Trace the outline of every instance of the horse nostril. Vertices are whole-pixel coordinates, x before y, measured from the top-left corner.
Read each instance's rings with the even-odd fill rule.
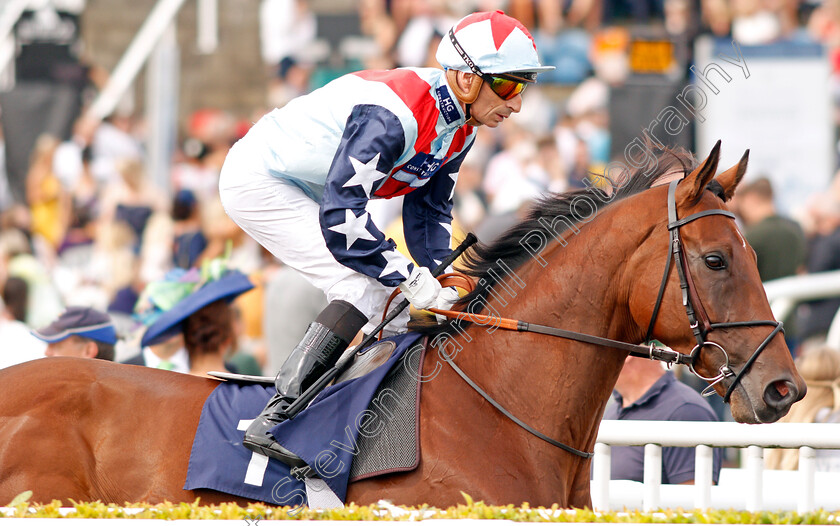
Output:
[[[796,398],[797,390],[795,386],[792,382],[785,380],[777,380],[768,385],[764,394],[764,399],[768,406],[777,409],[790,405]]]

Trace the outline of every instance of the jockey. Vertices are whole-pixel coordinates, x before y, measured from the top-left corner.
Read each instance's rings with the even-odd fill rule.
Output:
[[[245,432],[245,447],[296,466],[301,460],[275,442],[270,430],[285,419],[283,412],[302,392],[333,366],[361,328],[369,333],[391,290],[397,285],[414,308],[449,307],[458,296],[450,289],[442,289],[430,271],[450,254],[452,197],[459,168],[475,137],[474,126],[495,127],[522,107],[521,93],[539,72],[554,68],[540,65],[533,37],[521,23],[499,11],[470,14],[455,24],[439,46],[436,56],[444,71],[434,68],[405,68],[383,71],[360,71],[342,77],[263,116],[229,152],[220,175],[220,193],[226,212],[240,227],[286,265],[297,269],[306,279],[326,293],[329,304],[311,324],[276,376],[277,393]],[[406,245],[416,264],[398,252],[365,210],[368,200],[405,195],[402,213]],[[405,311],[389,329],[404,332],[409,315]]]

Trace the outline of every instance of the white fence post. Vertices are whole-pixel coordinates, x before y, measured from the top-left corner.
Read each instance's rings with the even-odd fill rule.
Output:
[[[592,498],[593,509],[597,511],[609,511],[610,507],[610,490],[609,486],[611,477],[611,446],[601,443],[595,443],[595,455],[593,459],[593,479],[595,486],[591,496]]]
[[[662,471],[662,450],[661,446],[654,444],[646,444],[644,447],[644,478],[643,511],[651,511],[660,508],[660,495]]]
[[[746,507],[747,511],[756,512],[761,510],[763,499],[763,473],[764,467],[763,448],[759,446],[749,446],[746,451],[746,460],[745,465],[749,482],[748,481],[746,492]]]
[[[801,514],[815,510],[815,486],[816,456],[814,448],[804,446],[799,449],[799,494],[797,511]]]
[[[706,509],[711,507],[711,487],[713,480],[713,448],[706,445],[698,445],[695,449],[695,478],[694,482],[695,488],[695,497],[694,504],[696,509]]]

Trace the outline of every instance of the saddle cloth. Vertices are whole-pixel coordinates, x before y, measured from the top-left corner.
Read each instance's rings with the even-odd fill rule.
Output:
[[[419,377],[423,351],[419,333],[408,333],[389,338],[397,345],[388,361],[364,376],[332,385],[323,390],[308,407],[293,419],[282,423],[272,430],[279,443],[308,462],[308,468],[293,470],[283,463],[248,450],[242,444],[244,431],[253,418],[260,413],[274,392],[274,386],[221,382],[205,401],[191,451],[185,489],[210,489],[276,505],[295,507],[313,503],[307,497],[307,485],[311,493],[314,479],[321,478],[316,487],[326,486],[343,503],[349,482],[384,474],[415,469],[419,461]]]

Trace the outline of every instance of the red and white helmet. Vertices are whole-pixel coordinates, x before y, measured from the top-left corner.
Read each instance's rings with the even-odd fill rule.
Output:
[[[451,29],[461,47],[468,57],[484,73],[536,73],[553,70],[554,66],[544,66],[540,64],[534,40],[525,26],[517,20],[506,15],[502,11],[473,13],[461,19]],[[443,68],[471,72],[475,72],[458,51],[449,35],[445,34],[440,43],[435,57]]]

